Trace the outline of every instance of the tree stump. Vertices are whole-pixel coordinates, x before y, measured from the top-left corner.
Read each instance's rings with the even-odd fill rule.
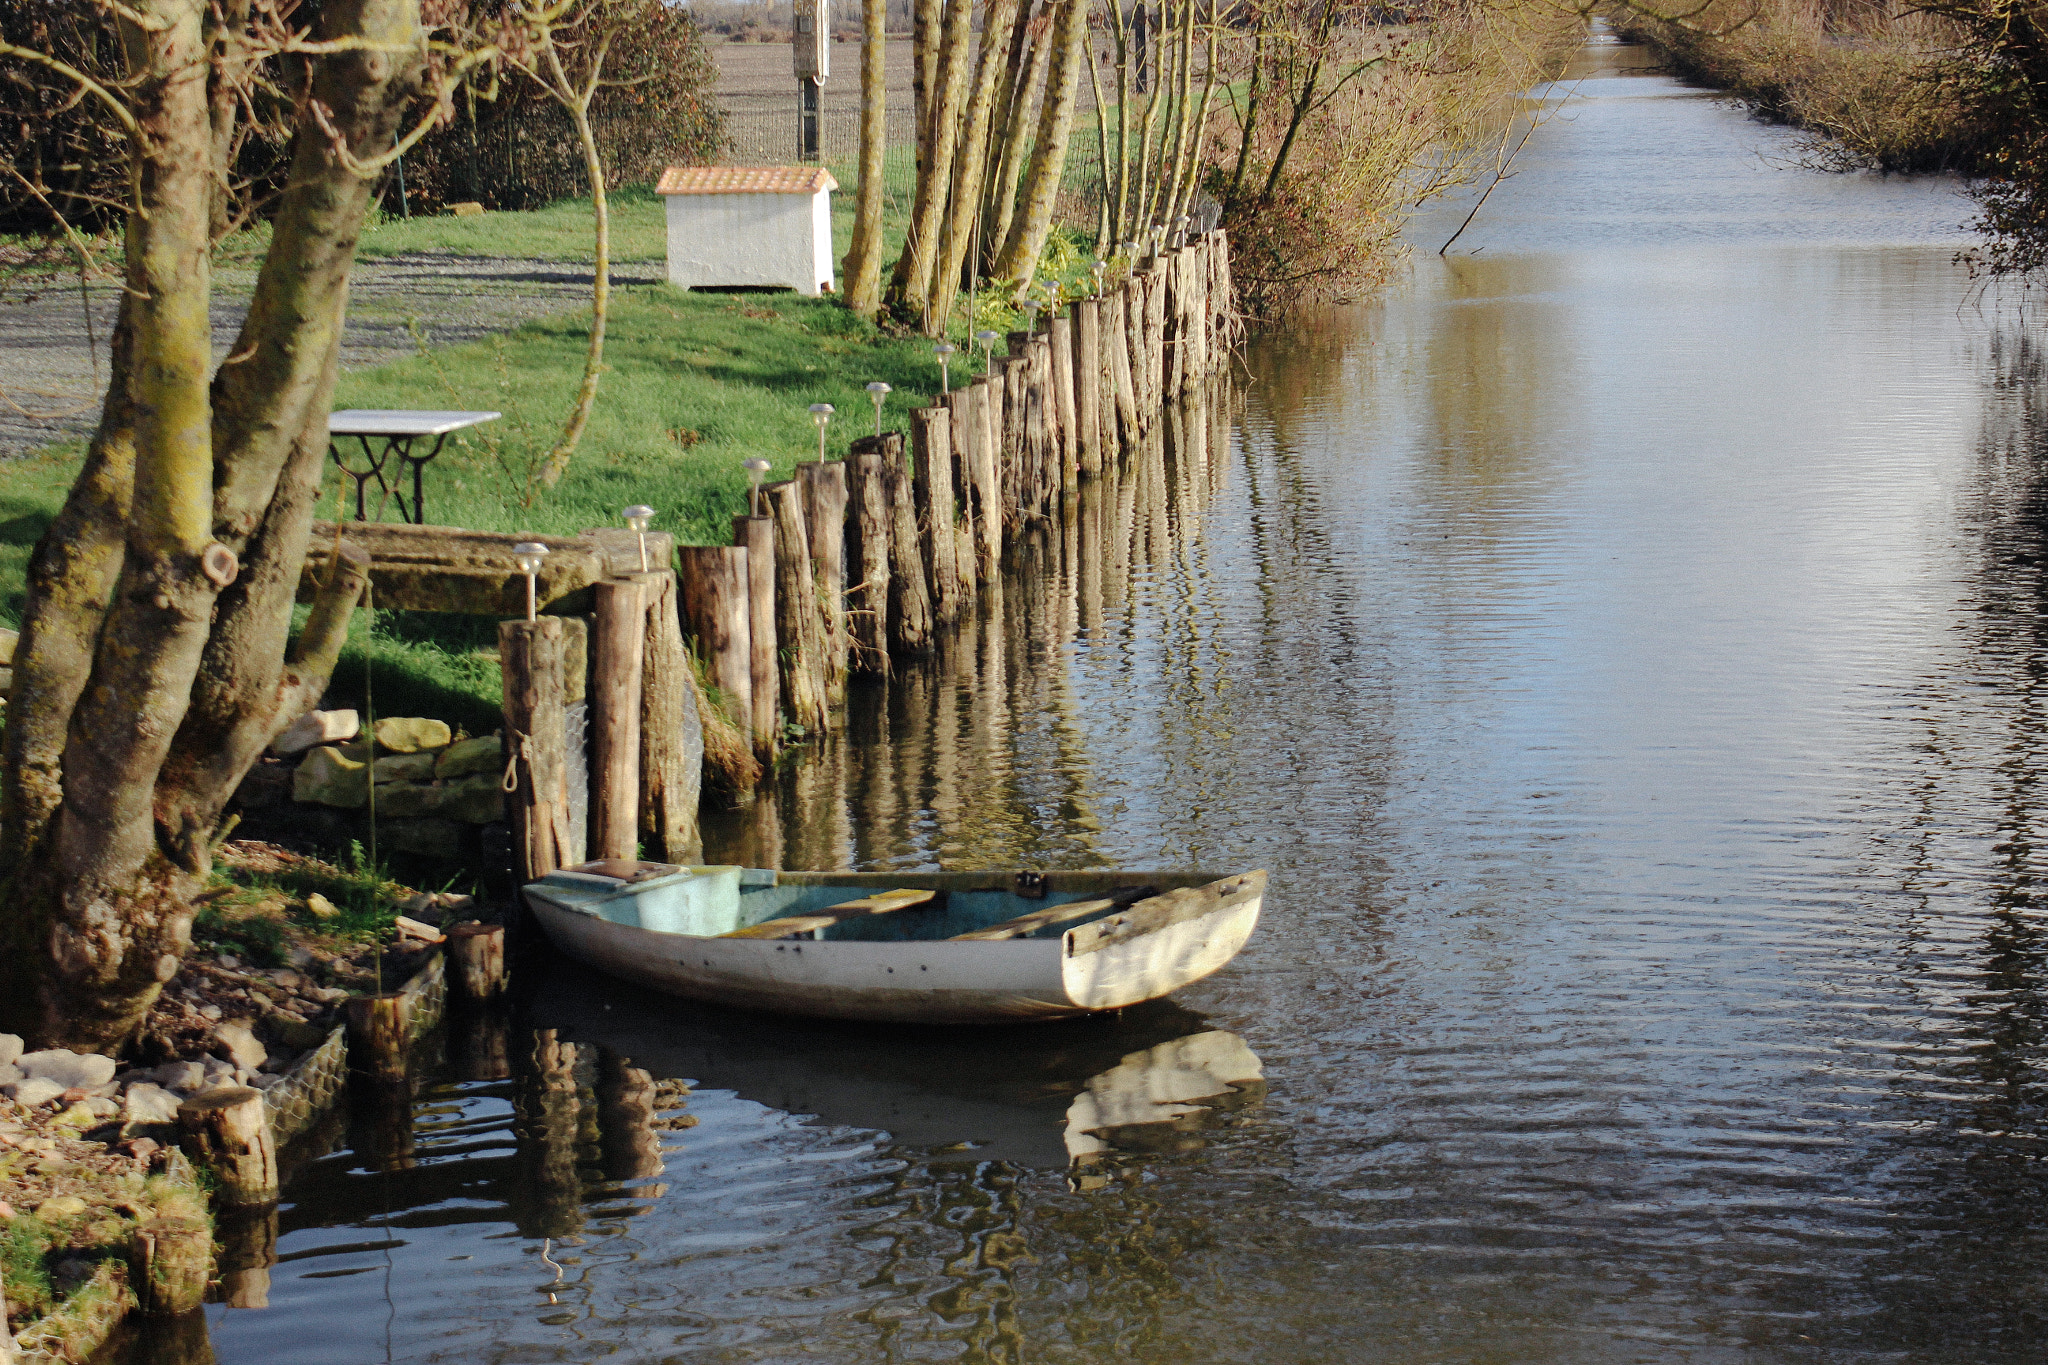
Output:
[[[181,1104],[178,1113],[181,1149],[198,1165],[212,1172],[216,1182],[216,1203],[227,1206],[273,1204],[278,1197],[279,1181],[273,1138],[261,1092],[243,1087],[233,1087],[202,1094]]]
[[[504,925],[469,922],[453,925],[446,930],[449,978],[459,1000],[473,1006],[486,1005],[499,999],[507,987],[507,969],[504,949],[505,935]]]

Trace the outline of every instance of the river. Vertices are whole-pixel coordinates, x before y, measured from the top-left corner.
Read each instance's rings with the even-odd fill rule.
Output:
[[[2048,930],[2031,881],[2044,752],[2042,357],[2016,312],[1951,262],[1968,209],[1951,183],[1802,171],[1793,137],[1648,70],[1642,52],[1600,40],[1537,102],[1547,120],[1449,257],[1433,254],[1472,202],[1438,204],[1416,221],[1414,268],[1389,295],[1255,341],[1243,396],[1217,411],[1206,457],[1136,478],[1033,549],[1035,582],[940,660],[858,706],[845,740],[711,832],[709,856],[805,866],[1266,866],[1273,878],[1262,928],[1235,964],[1167,1005],[1104,1021],[964,1036],[789,1024],[677,1007],[567,970],[548,975],[513,1023],[515,1052],[547,1028],[552,1070],[508,1080],[458,1057],[415,1102],[403,1142],[360,1115],[348,1145],[299,1169],[282,1213],[266,1311],[208,1308],[212,1348],[226,1365],[611,1361],[1388,1362],[2016,1362],[2042,1359]]]

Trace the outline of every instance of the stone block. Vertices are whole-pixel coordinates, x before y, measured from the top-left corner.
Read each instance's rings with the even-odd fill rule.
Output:
[[[0,1064],[15,1064],[23,1054],[25,1049],[24,1040],[18,1035],[0,1033]]]
[[[213,1040],[217,1048],[227,1054],[227,1059],[237,1067],[253,1070],[261,1066],[269,1051],[247,1026],[241,1023],[221,1023],[213,1029]]]
[[[307,910],[317,919],[329,919],[339,914],[339,908],[323,895],[317,892],[307,895]]]
[[[483,216],[486,211],[481,202],[471,201],[448,204],[448,210],[451,215],[458,217],[466,217]]]
[[[413,818],[437,813],[439,793],[432,787],[420,783],[396,781],[379,783],[376,789],[376,803],[375,812],[379,820]]]
[[[31,1078],[0,1087],[0,1092],[25,1107],[32,1109],[56,1099],[64,1093],[65,1088],[50,1080]]]
[[[147,1082],[130,1086],[124,1095],[123,1108],[124,1123],[138,1125],[170,1124],[176,1122],[181,1096],[160,1085]]]
[[[19,632],[12,629],[0,628],[0,663],[11,667],[15,660],[15,654],[19,638]]]
[[[453,738],[452,731],[446,722],[429,718],[386,717],[378,720],[374,727],[374,739],[380,753],[407,754],[448,747]]]
[[[61,1090],[70,1088],[91,1089],[105,1084],[113,1079],[116,1065],[113,1058],[97,1054],[78,1054],[65,1049],[51,1049],[21,1055],[16,1064],[27,1078],[53,1081]]]
[[[156,1084],[170,1090],[184,1094],[189,1094],[204,1088],[207,1083],[207,1068],[201,1063],[194,1060],[167,1063],[156,1069]]]
[[[471,824],[487,824],[504,818],[504,795],[499,777],[494,773],[478,773],[443,785],[439,796],[438,813],[445,818]]]
[[[380,840],[388,847],[401,851],[425,855],[452,858],[461,857],[463,850],[463,827],[450,818],[396,819],[379,822]]]
[[[316,1048],[326,1041],[327,1030],[307,1021],[281,1014],[271,1016],[267,1022],[282,1044],[296,1053]]]
[[[456,741],[439,755],[434,774],[445,781],[482,772],[502,777],[504,765],[501,739],[493,735]]]
[[[430,781],[435,777],[437,767],[436,754],[432,752],[409,752],[378,756],[373,764],[373,780],[378,783],[401,781]]]
[[[0,1065],[0,1085],[12,1084],[25,1078],[18,1067],[10,1063]]]
[[[303,803],[323,805],[343,809],[353,809],[363,807],[368,801],[369,771],[367,763],[346,757],[338,748],[322,747],[311,750],[294,775],[293,800]]]
[[[356,710],[338,709],[333,711],[312,711],[292,722],[271,743],[270,752],[281,757],[299,754],[321,745],[353,740],[360,731],[360,719]]]

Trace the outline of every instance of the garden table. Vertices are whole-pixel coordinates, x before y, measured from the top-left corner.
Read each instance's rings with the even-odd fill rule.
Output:
[[[422,469],[439,454],[448,434],[501,417],[494,411],[377,410],[348,409],[333,412],[330,417],[330,454],[339,468],[355,482],[356,521],[367,521],[366,483],[374,477],[384,496],[396,502],[403,520],[417,525],[424,524]],[[360,469],[348,464],[337,438],[356,437],[367,465]],[[414,453],[414,443],[426,437],[435,438],[424,455]],[[411,501],[408,507],[404,486],[408,469],[411,476]]]

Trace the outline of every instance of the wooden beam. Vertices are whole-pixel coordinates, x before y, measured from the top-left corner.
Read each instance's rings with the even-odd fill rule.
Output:
[[[723,938],[762,939],[787,938],[829,927],[847,919],[888,913],[927,904],[938,894],[933,890],[899,889],[830,906],[801,915],[772,920],[727,933]]]
[[[315,522],[298,588],[298,601],[309,602],[330,569],[337,532],[371,555],[370,583],[376,607],[521,618],[525,613],[525,583],[510,548],[519,541],[534,540],[550,547],[536,580],[538,603],[560,614],[585,614],[591,610],[595,583],[640,571],[639,539],[626,529],[597,529],[573,537],[500,534],[459,528],[356,522]],[[664,532],[647,533],[647,559],[650,570],[668,569],[674,554],[674,537]]]

